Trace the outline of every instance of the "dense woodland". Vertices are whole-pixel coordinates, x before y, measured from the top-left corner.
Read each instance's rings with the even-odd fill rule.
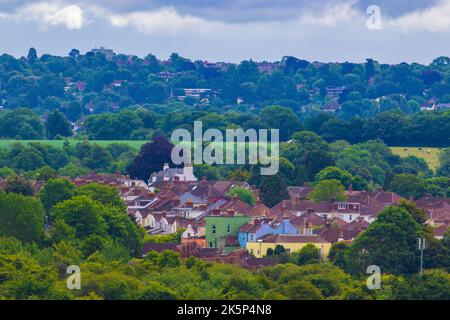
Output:
[[[222,129],[233,127],[254,128],[280,128],[282,141],[289,140],[294,132],[305,130],[313,131],[329,142],[340,140],[357,143],[379,138],[389,145],[410,146],[448,146],[450,139],[450,113],[444,111],[420,111],[420,107],[450,103],[450,59],[446,57],[437,58],[430,65],[410,64],[388,65],[369,59],[364,63],[326,63],[310,62],[287,56],[275,63],[244,61],[239,64],[195,62],[173,53],[167,61],[161,61],[151,54],[143,58],[118,54],[108,59],[101,53],[88,52],[84,56],[74,49],[65,57],[45,54],[39,57],[32,47],[27,56],[18,59],[6,54],[0,56],[0,120],[0,137],[12,139],[52,139],[70,136],[101,140],[149,140],[156,132],[168,135],[176,128],[192,128],[194,120],[202,120],[206,128],[212,127]],[[208,89],[199,96],[185,96],[185,88]],[[336,105],[335,112],[323,112],[331,105]],[[265,65],[272,67],[268,70],[260,68]]]

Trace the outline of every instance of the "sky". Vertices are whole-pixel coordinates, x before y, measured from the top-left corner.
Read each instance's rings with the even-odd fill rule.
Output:
[[[116,52],[141,56],[151,53],[162,59],[167,59],[173,51],[194,60],[238,62],[247,59],[259,61],[277,61],[287,54],[311,61],[336,62],[361,62],[370,57],[384,63],[416,62],[428,64],[437,56],[450,56],[450,0],[263,0],[95,0],[0,0],[0,54],[7,53],[19,57],[26,54],[30,47],[36,48],[39,54],[67,55],[73,47],[84,53],[95,47],[106,46]]]

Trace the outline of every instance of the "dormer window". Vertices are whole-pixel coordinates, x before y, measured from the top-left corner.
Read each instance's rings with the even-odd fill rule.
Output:
[[[343,210],[347,209],[346,208],[346,204],[340,203],[337,205],[338,209]]]

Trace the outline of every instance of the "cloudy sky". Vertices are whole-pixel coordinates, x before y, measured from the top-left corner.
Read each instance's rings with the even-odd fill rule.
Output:
[[[173,51],[190,58],[214,61],[238,61],[251,58],[255,60],[278,60],[285,55],[292,55],[313,61],[350,61],[359,62],[371,57],[385,63],[411,62],[430,63],[436,56],[450,55],[450,0],[247,0],[62,0],[0,0],[0,53],[8,53],[17,56],[25,55],[29,47],[36,47],[38,54],[47,53],[65,55],[74,47],[85,53],[94,47],[105,46],[119,52],[144,56],[150,52],[165,60]],[[380,9],[380,20],[376,10],[373,5]]]

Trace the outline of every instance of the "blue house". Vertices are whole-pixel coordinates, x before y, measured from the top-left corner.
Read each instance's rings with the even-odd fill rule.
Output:
[[[256,219],[252,222],[247,223],[239,228],[238,237],[238,241],[240,246],[245,249],[248,241],[253,242],[265,235],[270,234],[293,235],[298,235],[299,233],[298,229],[290,222],[289,218],[278,218],[273,219],[264,218],[262,219]]]

